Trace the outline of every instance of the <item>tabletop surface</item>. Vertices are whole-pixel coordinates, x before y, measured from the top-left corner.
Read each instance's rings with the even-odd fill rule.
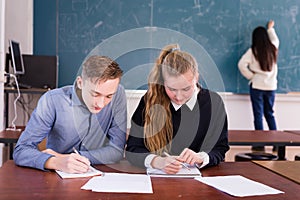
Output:
[[[300,130],[285,130],[285,132],[293,133],[296,134],[300,134]]]
[[[228,136],[229,144],[231,145],[246,144],[261,143],[274,145],[272,144],[279,144],[287,146],[296,146],[300,145],[300,135],[299,135],[284,131],[268,131],[248,130],[229,130],[228,132]]]
[[[65,179],[61,179],[56,173],[51,171],[45,172],[38,170],[16,166],[13,161],[7,161],[0,170],[0,199],[20,199],[24,200],[31,199],[70,199],[74,200],[79,199],[129,199],[133,200],[154,199],[187,199],[191,200],[196,199],[239,199],[241,198],[231,196],[207,185],[193,179],[171,178],[151,178],[153,190],[153,194],[108,193],[98,193],[79,189],[91,178]],[[278,199],[295,199],[298,195],[300,189],[300,185],[286,178],[251,162],[224,162],[219,165],[201,170],[203,176],[241,175],[252,180],[257,181],[284,192],[283,194],[243,197],[243,199],[260,199],[264,200],[269,199],[275,200]],[[119,163],[111,165],[97,165],[95,167],[104,172],[118,172],[141,173],[145,173],[145,170],[131,166],[125,159]]]
[[[272,171],[288,178],[300,184],[300,162],[298,161],[252,161],[255,163]]]
[[[228,132],[228,136],[229,144],[232,145],[236,144],[257,143],[262,143],[260,142],[273,144],[275,143],[287,145],[300,145],[300,134],[294,134],[294,132],[290,131],[267,131],[247,130],[229,130]],[[21,133],[20,131],[10,131],[4,130],[0,132],[0,140],[4,138],[13,139],[17,140],[19,137]]]
[[[4,131],[0,131],[0,141],[4,143],[16,143],[20,136],[22,132],[22,130],[18,131],[20,130],[15,131],[11,130],[2,130]]]
[[[47,92],[47,91],[51,89],[45,88],[20,88],[19,91],[22,93],[40,94]],[[5,87],[4,90],[5,93],[17,93],[18,91],[16,88],[12,87]]]

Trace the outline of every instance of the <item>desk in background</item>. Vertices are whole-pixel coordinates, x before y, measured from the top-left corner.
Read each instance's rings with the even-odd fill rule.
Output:
[[[18,140],[22,132],[25,128],[26,127],[18,127],[16,128],[21,130],[15,130],[17,131],[11,130],[4,130],[0,132],[0,143],[4,143],[4,144],[9,146],[9,149],[10,159],[13,159],[13,152],[14,144],[17,143]]]
[[[229,129],[228,134],[229,145],[235,145],[242,146],[251,145],[255,144],[264,146],[265,145],[272,145],[270,146],[277,145],[278,147],[278,160],[285,160],[285,147],[288,146],[300,146],[300,135],[294,134],[289,132],[281,131],[271,131],[249,130],[230,130]]]
[[[5,98],[5,127],[8,127],[9,125],[9,94],[12,93],[18,93],[17,89],[16,89],[12,87],[6,87],[4,88]],[[20,93],[23,94],[42,94],[49,90],[48,89],[34,88],[31,88],[27,89],[20,89]]]
[[[297,134],[299,134],[300,136],[300,130],[283,130],[286,132]]]
[[[255,163],[270,170],[294,181],[299,184],[300,184],[300,162],[296,161],[252,161]]]
[[[151,180],[154,194],[109,193],[99,193],[79,189],[91,178],[66,179],[62,179],[54,172],[45,172],[35,169],[20,167],[16,166],[12,160],[5,162],[0,171],[0,189],[1,187],[0,199],[21,199],[25,200],[38,199],[71,199],[75,200],[88,199],[129,199],[133,200],[168,199],[187,199],[192,200],[197,199],[208,199],[212,200],[217,199],[239,199],[222,192],[214,188],[193,179],[175,178],[164,178],[152,177]],[[282,194],[258,196],[244,197],[243,200],[251,199],[278,200],[285,199],[287,200],[296,198],[300,189],[300,185],[271,171],[257,165],[251,162],[226,162],[216,166],[201,170],[203,176],[241,175],[252,180],[260,182],[269,186],[285,192]],[[126,159],[117,164],[107,165],[96,165],[95,167],[105,172],[114,172],[145,173],[145,170],[131,166]]]

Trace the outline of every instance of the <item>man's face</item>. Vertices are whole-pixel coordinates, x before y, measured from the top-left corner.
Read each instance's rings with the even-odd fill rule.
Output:
[[[85,104],[91,113],[95,114],[100,112],[107,104],[109,104],[117,90],[120,79],[119,78],[106,80],[106,81],[101,80],[96,83],[92,82],[91,81],[90,79],[86,80],[82,80],[82,78],[78,76],[77,80],[77,84],[80,89],[81,89],[82,93],[82,98]]]

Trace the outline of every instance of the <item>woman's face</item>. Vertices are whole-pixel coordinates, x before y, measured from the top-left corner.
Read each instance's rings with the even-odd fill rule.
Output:
[[[165,90],[167,94],[171,101],[179,105],[181,105],[185,103],[192,97],[193,93],[196,88],[196,84],[198,79],[198,75],[193,74],[190,70],[185,73],[178,76],[171,76],[166,73],[164,76],[164,84]]]

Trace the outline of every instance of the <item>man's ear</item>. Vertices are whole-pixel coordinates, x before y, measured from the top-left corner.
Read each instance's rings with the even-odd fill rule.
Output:
[[[76,78],[77,86],[79,89],[82,89],[83,81],[81,77],[82,76],[79,76]]]

